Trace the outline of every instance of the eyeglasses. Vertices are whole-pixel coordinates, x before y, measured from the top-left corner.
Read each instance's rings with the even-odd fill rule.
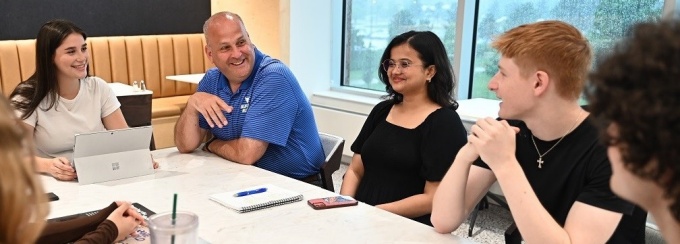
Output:
[[[413,65],[423,65],[421,64],[415,64],[407,60],[401,60],[397,62],[391,59],[387,59],[382,62],[382,66],[385,71],[389,71],[394,69],[398,66],[401,70],[405,70]]]

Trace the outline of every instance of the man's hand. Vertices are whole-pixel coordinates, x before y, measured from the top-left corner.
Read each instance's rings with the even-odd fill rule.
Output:
[[[220,128],[227,125],[228,122],[224,115],[222,111],[225,111],[230,114],[233,108],[224,101],[218,97],[214,95],[208,93],[202,92],[197,92],[190,97],[187,103],[187,106],[199,112],[206,120],[209,126],[212,128],[216,125]]]
[[[492,170],[495,168],[502,167],[502,164],[515,157],[516,141],[515,134],[519,132],[519,128],[511,126],[504,120],[500,121],[490,118],[477,120],[476,124],[471,127],[472,134],[468,137],[469,142],[475,147],[481,158]]]
[[[68,159],[61,157],[57,157],[49,160],[47,167],[47,172],[55,178],[59,180],[67,181],[74,180],[76,177],[75,169],[71,165]]]

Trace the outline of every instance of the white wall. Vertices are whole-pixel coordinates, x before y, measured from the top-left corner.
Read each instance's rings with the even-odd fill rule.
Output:
[[[308,97],[311,97],[314,92],[318,91],[329,90],[331,83],[332,42],[331,3],[334,1],[322,0],[290,0],[289,17],[290,25],[289,46],[289,66],[297,78]]]
[[[289,0],[289,41],[289,66],[299,81],[303,90],[312,103],[317,124],[320,131],[340,136],[346,140],[343,152],[344,156],[351,156],[350,147],[359,131],[368,113],[375,103],[374,101],[359,103],[342,98],[346,94],[329,92],[335,80],[339,79],[340,62],[341,28],[342,13],[333,13],[332,7],[342,7],[342,0]],[[325,97],[319,95],[333,93],[335,96]]]

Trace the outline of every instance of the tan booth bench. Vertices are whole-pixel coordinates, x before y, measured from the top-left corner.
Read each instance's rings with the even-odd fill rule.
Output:
[[[203,73],[214,65],[204,56],[205,41],[202,34],[177,34],[171,35],[92,37],[87,39],[89,56],[89,74],[100,77],[109,82],[118,82],[131,85],[134,81],[144,80],[148,89],[153,91],[151,123],[153,127],[156,148],[174,147],[174,126],[190,95],[194,93],[197,85],[164,79],[167,75]],[[35,40],[5,40],[0,42],[0,90],[7,98],[18,83],[28,78],[35,70]]]

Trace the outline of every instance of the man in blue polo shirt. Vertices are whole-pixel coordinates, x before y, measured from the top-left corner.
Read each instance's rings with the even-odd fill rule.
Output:
[[[310,104],[293,74],[283,63],[260,52],[251,41],[241,18],[236,13],[221,12],[209,17],[203,28],[206,40],[205,54],[217,67],[208,70],[198,86],[197,92],[188,99],[186,108],[180,117],[175,128],[175,144],[180,152],[189,153],[198,148],[208,130],[215,136],[205,144],[204,149],[233,162],[255,166],[297,179],[308,179],[317,175],[324,160],[324,154]]]

